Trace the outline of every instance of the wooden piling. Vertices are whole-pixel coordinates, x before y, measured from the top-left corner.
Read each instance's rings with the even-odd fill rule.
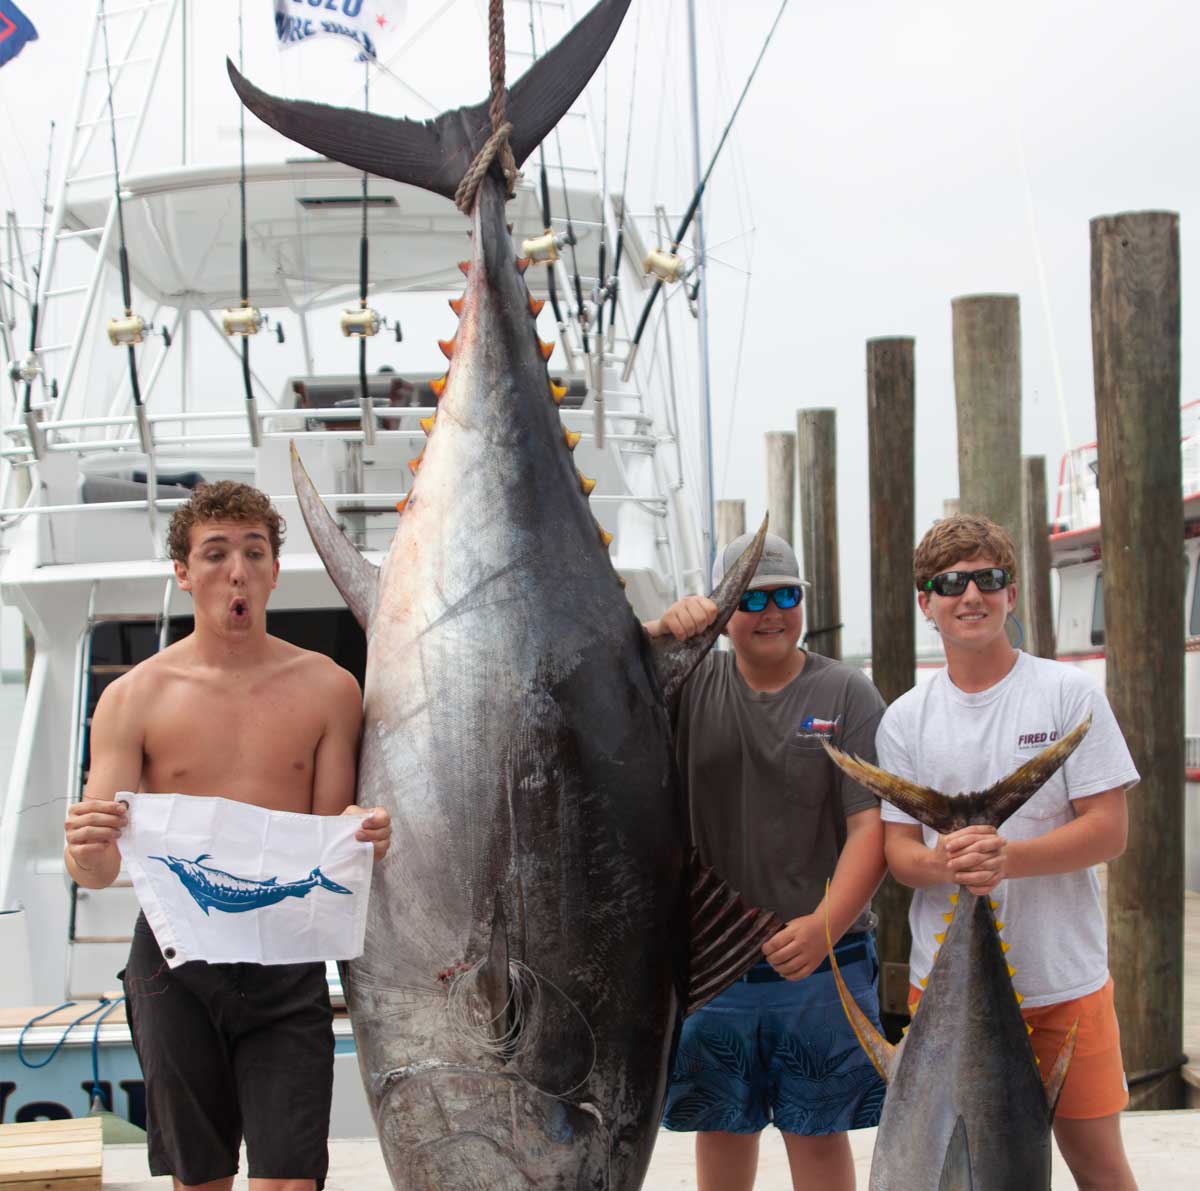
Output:
[[[1180,395],[1180,269],[1178,215],[1170,212],[1139,212],[1097,217],[1090,222],[1093,359],[1096,395],[1107,694],[1142,779],[1128,800],[1129,830],[1125,854],[1108,865],[1109,966],[1115,977],[1116,1003],[1132,1107],[1150,1109],[1181,1108],[1184,847],[1183,534]]]
[[[771,531],[794,546],[794,523],[796,436],[791,430],[766,433],[767,491],[767,502]]]
[[[718,553],[732,541],[746,532],[745,505],[744,500],[722,500],[716,502],[716,530],[717,536],[716,549]]]
[[[1055,658],[1056,645],[1051,603],[1049,535],[1047,514],[1045,460],[1042,456],[1022,458],[1022,530],[1023,552],[1018,560],[1019,570],[1018,579],[1025,611],[1025,651],[1043,658]]]
[[[836,478],[836,410],[829,408],[799,410],[797,417],[797,453],[799,477],[801,538],[803,547],[804,576],[810,585],[805,596],[806,648],[819,655],[840,659],[842,644],[838,555]]]
[[[1019,300],[1015,295],[970,295],[952,300],[954,374],[957,412],[960,508],[963,513],[984,515],[1006,528],[1015,539],[1018,558],[1022,557],[1020,463],[1021,411],[1021,374]],[[1024,623],[1024,610],[1020,599],[1014,613]]]
[[[891,703],[915,684],[915,595],[912,577],[912,557],[915,541],[914,482],[915,378],[913,338],[888,338],[867,341],[866,349],[871,562],[872,678],[886,702]],[[888,874],[872,901],[878,918],[877,937],[881,969],[880,990],[881,1008],[892,1034],[907,1016],[911,938],[907,919],[912,893]]]

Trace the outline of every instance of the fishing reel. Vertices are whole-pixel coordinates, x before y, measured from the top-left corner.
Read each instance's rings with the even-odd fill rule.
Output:
[[[378,334],[380,330],[389,327],[393,329],[396,343],[403,342],[402,328],[399,319],[389,320],[370,307],[364,305],[358,309],[344,310],[339,321],[343,336],[361,339],[369,338]]]
[[[110,319],[107,325],[108,336],[112,345],[130,347],[141,344],[147,335],[155,333],[153,327],[149,325],[139,316],[127,310],[124,316]],[[172,337],[168,328],[164,325],[157,333],[161,336],[166,347],[171,347]]]
[[[644,273],[655,277],[660,283],[669,284],[685,280],[691,275],[695,268],[695,263],[686,261],[676,253],[655,248],[650,250],[643,262]]]
[[[33,384],[44,370],[36,353],[31,351],[23,360],[15,360],[10,363],[8,370],[9,379],[14,383]]]
[[[270,329],[272,324],[269,315],[265,314],[255,307],[247,303],[237,308],[224,308],[222,315],[222,328],[227,336],[248,338],[257,334],[263,327]],[[276,321],[274,331],[277,341],[282,344],[286,341],[282,325]]]
[[[559,260],[559,250],[564,247],[575,245],[577,241],[572,230],[556,233],[551,229],[547,229],[541,236],[526,239],[522,242],[520,255],[533,263],[551,265]]]

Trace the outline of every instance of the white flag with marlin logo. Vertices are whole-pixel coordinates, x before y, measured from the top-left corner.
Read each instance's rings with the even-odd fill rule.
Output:
[[[362,821],[357,816],[326,816],[274,811],[218,797],[121,792],[117,797],[128,804],[128,822],[118,839],[120,852],[142,909],[170,968],[191,960],[283,964],[357,958],[362,951],[373,858],[373,845],[353,838]]]
[[[359,46],[359,59],[378,59],[381,46],[386,46],[403,24],[407,0],[274,0],[274,14],[277,40],[281,49],[296,46],[320,36],[339,36],[352,40]]]

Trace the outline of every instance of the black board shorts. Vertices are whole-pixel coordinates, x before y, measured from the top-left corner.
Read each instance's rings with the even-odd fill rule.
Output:
[[[145,1079],[150,1173],[155,1176],[170,1174],[185,1184],[199,1184],[236,1174],[240,1142],[245,1138],[250,1178],[311,1179],[322,1189],[328,1165],[327,1143],[332,1095],[334,1039],[324,964],[269,965],[192,961],[169,970],[145,917],[139,914],[123,979],[133,1040]]]

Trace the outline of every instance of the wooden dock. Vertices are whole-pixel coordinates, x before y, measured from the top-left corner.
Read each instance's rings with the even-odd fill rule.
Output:
[[[85,1118],[0,1125],[0,1191],[101,1191],[102,1142],[100,1118]]]

